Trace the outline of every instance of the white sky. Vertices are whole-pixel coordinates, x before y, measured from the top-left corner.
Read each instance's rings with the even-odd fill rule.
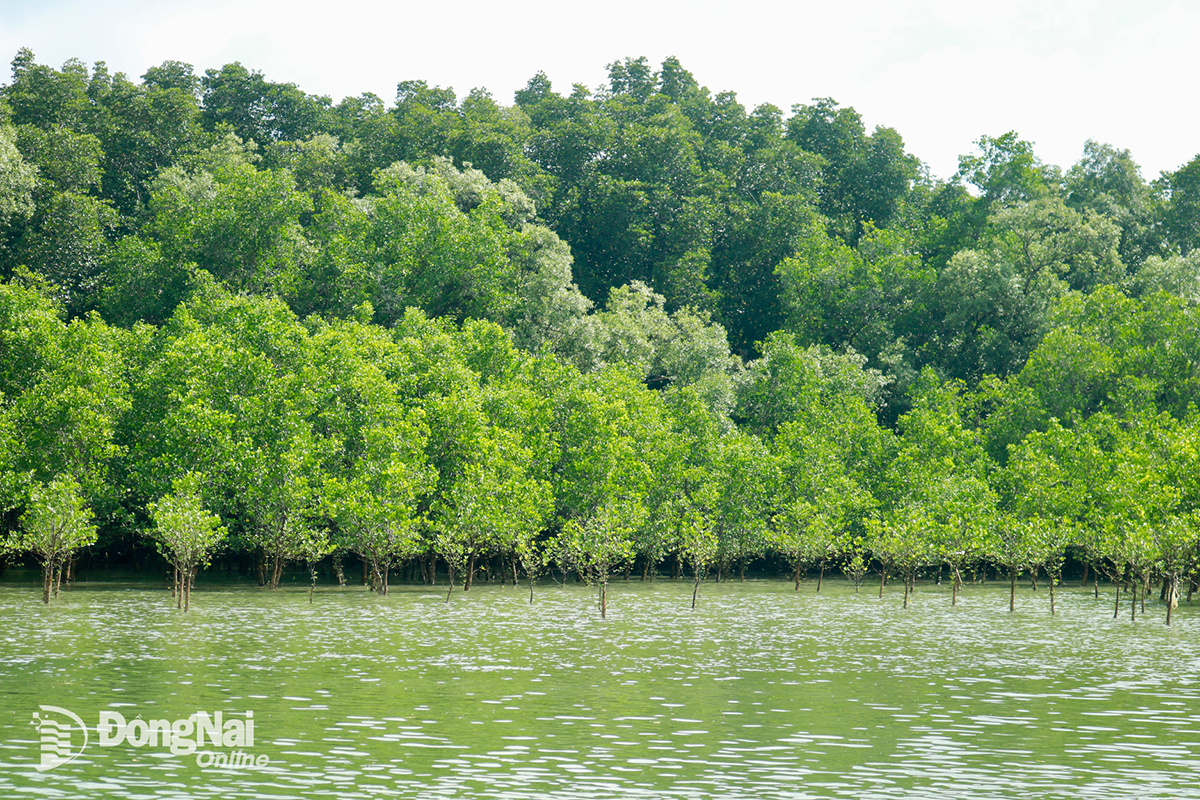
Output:
[[[560,92],[577,82],[594,87],[605,81],[607,62],[644,54],[656,65],[673,54],[711,91],[735,90],[747,108],[766,101],[784,108],[825,95],[858,109],[868,127],[892,125],[938,177],[948,177],[979,135],[1017,130],[1045,161],[1066,168],[1077,160],[1088,137],[1130,149],[1148,179],[1177,168],[1200,152],[1200,101],[1195,41],[1200,40],[1200,0],[835,0],[786,4],[751,0],[735,3],[614,0],[594,5],[539,0],[432,2],[201,0],[0,0],[0,57],[10,59],[21,46],[31,47],[40,62],[58,66],[69,57],[103,61],[134,78],[168,58],[192,63],[198,72],[236,60],[276,81],[293,82],[307,92],[341,97],[371,91],[391,103],[399,80],[420,79],[465,93],[483,85],[505,104],[538,69],[544,70]]]

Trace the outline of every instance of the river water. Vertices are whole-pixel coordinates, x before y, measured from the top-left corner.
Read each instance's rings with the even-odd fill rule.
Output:
[[[907,612],[892,587],[881,601],[865,586],[861,597],[845,582],[827,581],[819,596],[810,582],[797,592],[785,581],[706,583],[694,611],[689,581],[611,583],[608,619],[599,619],[594,589],[539,585],[532,607],[524,589],[480,584],[445,601],[444,587],[395,586],[385,598],[356,587],[319,589],[311,606],[299,583],[273,593],[248,585],[197,585],[191,613],[179,613],[159,586],[115,581],[78,583],[47,608],[40,601],[40,585],[11,579],[0,584],[0,797],[231,798],[802,798],[815,797],[1176,798],[1192,792],[1200,775],[1200,612],[1183,605],[1168,629],[1159,603],[1149,603],[1146,617],[1112,619],[1112,597],[1073,587],[1060,591],[1058,617],[1048,615],[1048,591],[1022,587],[1011,615],[1006,585],[967,586],[959,605],[951,608],[948,587],[921,586]],[[97,723],[105,710],[132,720],[179,720],[200,711],[240,720],[252,711],[255,739],[176,756],[163,743],[98,745]],[[62,764],[39,770],[46,755],[32,717],[46,705],[72,712],[90,732],[87,746],[77,724],[63,721]],[[216,756],[239,753],[266,763],[226,768]]]

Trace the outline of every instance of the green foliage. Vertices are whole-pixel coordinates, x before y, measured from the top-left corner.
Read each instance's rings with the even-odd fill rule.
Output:
[[[176,574],[176,593],[179,605],[185,612],[189,607],[191,583],[196,570],[207,565],[210,558],[226,537],[228,531],[220,525],[220,518],[208,511],[201,496],[204,481],[202,475],[188,474],[173,482],[173,492],[146,507],[154,526],[152,535],[164,556],[172,563]]]
[[[45,484],[34,487],[26,512],[21,517],[21,532],[4,543],[8,549],[33,554],[43,563],[43,600],[47,603],[58,594],[64,569],[75,552],[96,542],[97,530],[78,484],[70,476],[58,475]]]

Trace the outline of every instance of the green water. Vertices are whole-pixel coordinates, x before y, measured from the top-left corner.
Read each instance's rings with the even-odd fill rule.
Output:
[[[197,587],[192,613],[175,612],[162,589],[129,583],[79,583],[46,608],[35,585],[7,580],[0,587],[0,797],[246,798],[269,797],[588,798],[1179,797],[1190,793],[1200,775],[1200,612],[1184,606],[1169,629],[1156,602],[1143,619],[1111,619],[1111,598],[1074,588],[1062,591],[1058,618],[1048,616],[1048,592],[1021,588],[1016,614],[1008,614],[1006,585],[969,586],[959,607],[951,609],[947,587],[922,586],[908,612],[893,588],[882,600],[837,582],[793,592],[786,581],[707,584],[694,611],[688,582],[613,583],[608,620],[598,619],[592,589],[542,586],[532,607],[521,589],[482,585],[445,603],[443,589],[398,586],[385,598],[357,588],[321,588],[312,606],[299,588],[270,593],[251,586]],[[94,727],[101,710],[119,710],[127,719],[175,719],[203,710],[238,717],[252,710],[257,730],[252,755],[270,758],[262,769],[207,769],[162,747],[97,746],[95,740],[72,762],[39,773],[40,739],[31,719],[42,704],[66,708]]]

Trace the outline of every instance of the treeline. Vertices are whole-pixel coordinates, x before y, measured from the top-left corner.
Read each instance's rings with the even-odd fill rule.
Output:
[[[369,95],[333,103],[234,64],[197,76],[189,65],[168,61],[135,81],[75,62],[48,68],[21,50],[0,96],[0,473],[9,548],[42,556],[49,599],[81,542],[98,557],[124,558],[147,533],[175,564],[180,598],[218,545],[253,554],[272,585],[288,561],[336,563],[341,552],[358,552],[383,590],[391,564],[435,557],[468,582],[476,561],[500,557],[531,580],[550,566],[604,582],[613,571],[679,559],[698,577],[711,567],[736,571],[768,551],[802,569],[838,564],[858,583],[871,565],[911,582],[920,568],[946,565],[957,583],[973,563],[1057,576],[1067,553],[1118,580],[1163,581],[1169,606],[1196,569],[1197,312],[1200,279],[1200,160],[1147,183],[1127,151],[1092,142],[1067,172],[1043,163],[1015,133],[981,138],[950,180],[934,180],[889,127],[866,132],[857,113],[830,100],[747,111],[730,92],[712,95],[672,58],[653,71],[642,58],[613,63],[607,88],[559,94],[540,73],[504,107],[480,89],[465,97],[419,82],[401,83],[393,106]]]

